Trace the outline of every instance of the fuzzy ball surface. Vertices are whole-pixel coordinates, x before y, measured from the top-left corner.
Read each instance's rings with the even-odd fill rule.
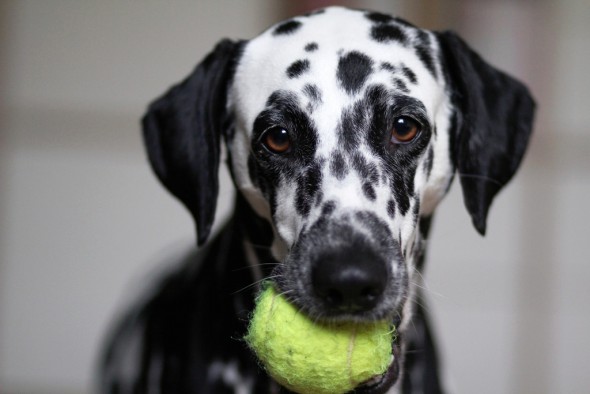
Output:
[[[320,323],[313,321],[276,292],[270,285],[259,296],[251,319],[246,341],[262,362],[270,375],[283,386],[297,393],[346,393],[366,381],[385,372],[392,361],[392,342],[395,329],[386,321],[362,324],[358,323]]]

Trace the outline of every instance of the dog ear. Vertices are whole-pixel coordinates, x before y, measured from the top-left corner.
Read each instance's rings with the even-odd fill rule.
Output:
[[[510,180],[516,171],[524,154],[532,129],[535,105],[534,101],[526,87],[516,80],[488,64],[477,54],[470,49],[466,43],[453,32],[437,33],[454,102],[457,108],[455,130],[451,130],[453,159],[459,173],[466,207],[472,218],[473,225],[481,235],[485,235],[487,214],[492,201],[501,188]]]
[[[194,70],[185,80],[170,88],[166,93],[151,104],[142,120],[144,142],[152,168],[165,187],[185,205],[193,216],[196,224],[198,244],[203,244],[209,235],[214,218],[218,192],[218,172],[220,157],[220,137],[224,130],[227,121],[226,106],[227,92],[242,44],[223,39]]]

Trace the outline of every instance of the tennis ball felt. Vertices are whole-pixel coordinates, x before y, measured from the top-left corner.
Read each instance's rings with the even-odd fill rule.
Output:
[[[388,321],[362,324],[358,323],[319,323],[312,320],[281,296],[271,287],[267,287],[258,298],[245,339],[261,361],[270,375],[283,386],[298,393],[345,393],[373,377],[385,373],[392,360],[392,341],[395,330]]]

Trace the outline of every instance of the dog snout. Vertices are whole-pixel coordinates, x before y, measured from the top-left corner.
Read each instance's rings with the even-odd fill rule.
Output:
[[[327,310],[343,313],[350,313],[371,311],[381,300],[385,291],[389,278],[386,260],[374,253],[370,248],[357,245],[351,245],[320,254],[312,263],[312,286],[316,296]]]

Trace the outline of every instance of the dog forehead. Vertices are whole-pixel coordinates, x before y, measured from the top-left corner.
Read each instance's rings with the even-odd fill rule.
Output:
[[[424,103],[428,111],[435,106],[433,92],[439,88],[435,74],[439,66],[431,55],[436,49],[436,44],[425,31],[405,24],[389,16],[338,7],[330,7],[316,14],[298,17],[279,23],[247,43],[236,70],[231,91],[231,102],[239,121],[246,129],[250,128],[258,114],[266,107],[269,97],[278,90],[295,92],[301,98],[314,95],[324,98],[322,114],[330,116],[331,120],[340,116],[340,110],[354,101],[354,93],[360,89],[364,83],[376,83],[392,88],[399,88]],[[404,75],[406,84],[400,88],[399,84],[405,81],[399,75]],[[417,46],[421,46],[423,57],[417,50]]]

